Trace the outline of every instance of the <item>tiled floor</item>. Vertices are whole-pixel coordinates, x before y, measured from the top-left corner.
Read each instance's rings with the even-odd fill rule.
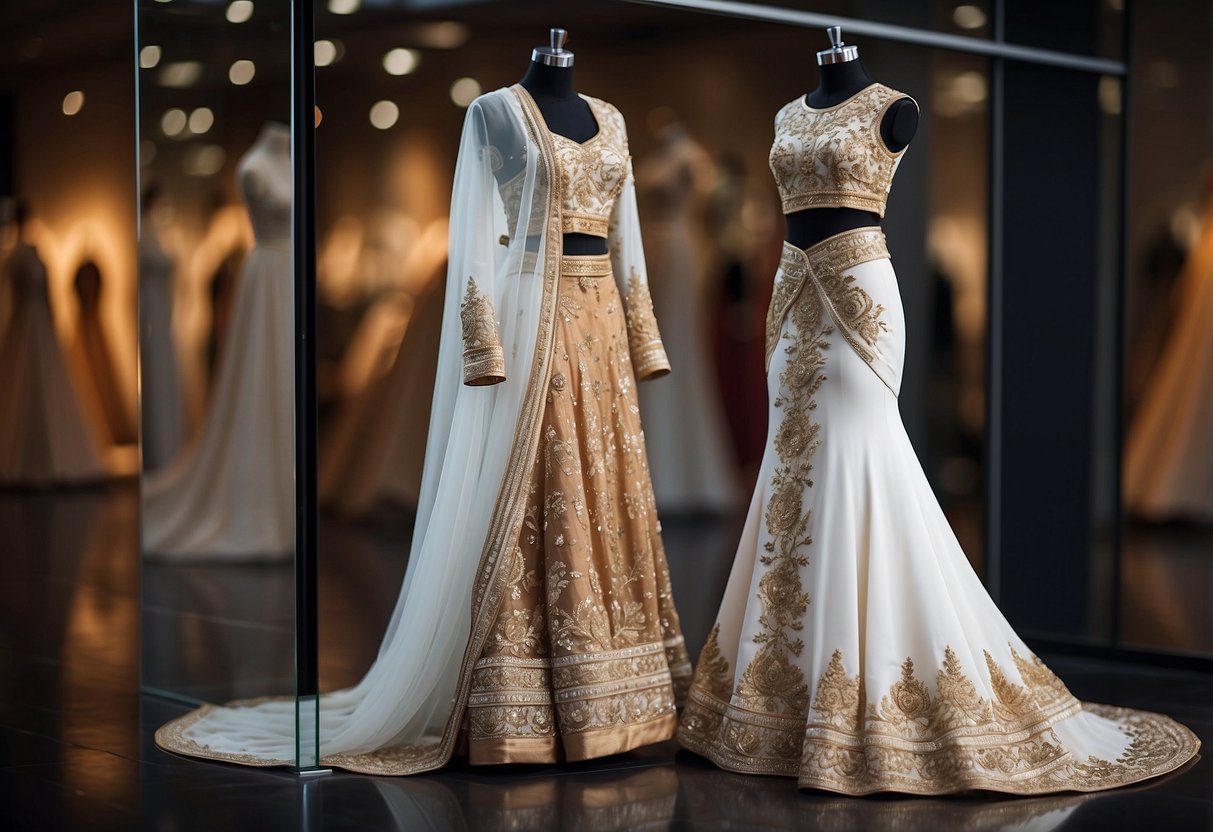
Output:
[[[187,706],[139,693],[139,581],[134,542],[134,489],[121,485],[101,492],[32,495],[0,494],[0,829],[145,829],[166,832],[199,829],[609,830],[664,829],[995,830],[1213,830],[1213,767],[1203,760],[1146,786],[1094,795],[1031,799],[970,796],[945,799],[847,798],[797,792],[791,781],[726,774],[670,743],[586,764],[477,769],[457,764],[432,775],[387,780],[337,773],[312,779],[175,757],[158,751],[150,741],[153,730]],[[281,575],[268,566],[256,574],[200,573],[191,578],[149,572],[146,579],[158,602],[144,610],[145,660],[167,686],[192,685],[194,694],[239,692],[226,675],[255,674],[251,689],[280,680],[289,687],[290,658],[277,648],[290,633],[289,602],[277,596]],[[389,612],[395,588],[383,571],[402,568],[391,539],[357,549],[382,531],[329,526],[324,532],[344,558],[322,568],[344,576],[345,588],[326,591],[323,603],[329,624],[324,671],[331,685],[355,675],[374,651],[377,636],[352,657],[340,652],[375,629]],[[1207,744],[1213,740],[1213,679],[1211,675],[1053,656],[1049,663],[1081,698],[1165,711],[1191,726]],[[719,591],[735,531],[693,523],[666,523],[675,588],[685,600]],[[689,607],[684,600],[682,613],[694,649],[711,622],[712,604]],[[263,618],[248,622],[231,587],[244,582]]]

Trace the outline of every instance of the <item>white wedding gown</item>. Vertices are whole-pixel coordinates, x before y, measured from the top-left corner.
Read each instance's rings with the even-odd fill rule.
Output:
[[[106,473],[72,382],[56,333],[48,295],[46,268],[33,247],[19,242],[7,264],[12,290],[12,311],[0,343],[0,485],[39,486],[99,481]]]
[[[182,396],[176,350],[172,332],[174,275],[175,263],[150,227],[151,219],[145,218],[142,236],[139,242],[139,272],[141,399],[141,441],[144,470],[155,470],[172,461],[181,448],[183,429]]]
[[[240,181],[257,242],[243,266],[232,318],[223,347],[217,378],[201,437],[172,464],[146,476],[143,495],[143,549],[147,556],[176,560],[280,560],[292,557],[295,530],[293,292],[291,241],[291,174],[290,164],[256,144],[240,165]],[[258,184],[256,193],[247,192],[250,174]]]
[[[1019,638],[975,575],[924,475],[897,408],[907,340],[897,280],[880,227],[864,227],[837,234],[804,250],[785,242],[767,320],[768,440],[748,516],[716,622],[700,657],[678,734],[683,745],[732,771],[796,777],[800,786],[858,795],[881,791],[937,795],[975,789],[1021,794],[1102,790],[1166,773],[1192,759],[1201,744],[1190,730],[1163,715],[1080,702]],[[878,132],[882,114],[905,95],[875,83],[838,106],[817,111],[798,98],[779,112],[771,161],[787,214],[807,205],[848,205],[882,214],[900,153],[890,153]]]

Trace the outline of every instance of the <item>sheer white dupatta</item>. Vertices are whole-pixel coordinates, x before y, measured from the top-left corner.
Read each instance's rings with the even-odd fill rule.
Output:
[[[420,500],[408,567],[398,601],[375,663],[357,686],[320,697],[320,742],[323,763],[376,774],[407,774],[443,766],[453,751],[473,662],[479,656],[501,596],[500,566],[509,557],[521,523],[527,474],[536,449],[552,346],[555,292],[561,246],[559,201],[551,195],[551,153],[538,139],[537,125],[511,90],[499,90],[480,97],[468,108],[458,155],[450,216],[450,254],[441,342]],[[167,750],[254,765],[293,765],[295,752],[295,708],[292,700],[207,706],[159,729],[156,742]]]

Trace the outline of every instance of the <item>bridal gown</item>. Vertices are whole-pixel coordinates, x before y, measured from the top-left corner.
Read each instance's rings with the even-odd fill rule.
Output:
[[[201,436],[172,463],[146,476],[143,497],[143,549],[148,556],[174,560],[283,560],[292,557],[295,531],[293,286],[291,252],[291,171],[288,159],[258,143],[242,159],[238,174],[256,241],[243,266],[232,316],[220,357],[219,367]]]
[[[670,362],[677,371],[640,391],[640,403],[650,447],[650,463],[656,500],[663,513],[704,511],[721,513],[735,511],[740,499],[722,404],[711,365],[712,354],[706,339],[702,281],[704,247],[695,230],[696,188],[710,171],[710,158],[679,126],[674,126],[658,150],[639,164],[636,176],[640,205],[646,210],[644,227],[647,261],[653,273],[661,276],[652,286],[654,309],[663,322],[663,336]]]
[[[48,485],[99,481],[106,473],[72,381],[56,333],[48,293],[46,267],[33,247],[22,242],[13,251],[7,264],[12,294],[12,311],[0,342],[0,485]]]
[[[586,97],[599,129],[593,138],[578,143],[549,131],[529,93],[518,85],[478,97],[466,116],[452,197],[450,254],[438,365],[416,526],[402,592],[376,661],[357,686],[320,697],[320,752],[322,764],[379,775],[405,775],[438,768],[463,744],[472,764],[543,763],[601,757],[674,737],[676,710],[692,674],[671,592],[636,397],[636,383],[669,371],[648,290],[624,120],[612,105]],[[282,700],[202,708],[159,729],[156,743],[171,751],[254,765],[285,765],[294,761],[295,704]],[[565,232],[606,237],[608,253],[594,256],[562,255]]]
[[[1124,497],[1127,510],[1136,517],[1153,520],[1187,520],[1213,524],[1213,446],[1209,438],[1213,423],[1213,209],[1206,209],[1197,240],[1185,263],[1176,286],[1175,303],[1176,314],[1168,340],[1144,390],[1138,413],[1130,424],[1125,446]]]
[[[1098,790],[1130,783],[1175,769],[1195,755],[1200,743],[1189,730],[1163,715],[1080,702],[1012,630],[969,565],[926,480],[900,419],[897,397],[904,364],[905,326],[895,273],[879,226],[846,231],[804,250],[785,243],[766,324],[770,426],[765,456],[718,618],[699,660],[678,735],[683,745],[731,771],[797,777],[800,786],[857,795],[880,791],[937,794],[973,789],[1022,794]],[[835,107],[814,110],[799,98],[779,111],[770,163],[787,213],[809,207],[847,206],[882,214],[900,154],[889,153],[878,132],[883,114],[902,94],[876,83]]]

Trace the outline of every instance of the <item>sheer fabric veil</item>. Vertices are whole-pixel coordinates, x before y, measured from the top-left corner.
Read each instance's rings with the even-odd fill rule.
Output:
[[[410,771],[438,767],[450,757],[463,678],[474,656],[473,609],[501,560],[489,554],[499,552],[513,523],[508,492],[522,489],[515,471],[529,409],[542,406],[535,385],[545,383],[550,344],[544,344],[549,252],[559,258],[560,238],[550,220],[560,207],[550,199],[548,164],[516,95],[505,89],[482,95],[468,108],[457,162],[451,208],[449,264],[441,342],[420,500],[407,572],[376,661],[356,687],[321,696],[321,758],[357,769],[356,756],[386,748],[415,761]],[[156,741],[171,750],[256,765],[292,765],[295,754],[295,703],[289,699],[207,707],[161,729]],[[477,292],[490,300],[496,312],[504,361],[505,382],[486,387],[463,384],[465,337],[460,314]],[[500,196],[507,178],[512,204],[508,212]]]

